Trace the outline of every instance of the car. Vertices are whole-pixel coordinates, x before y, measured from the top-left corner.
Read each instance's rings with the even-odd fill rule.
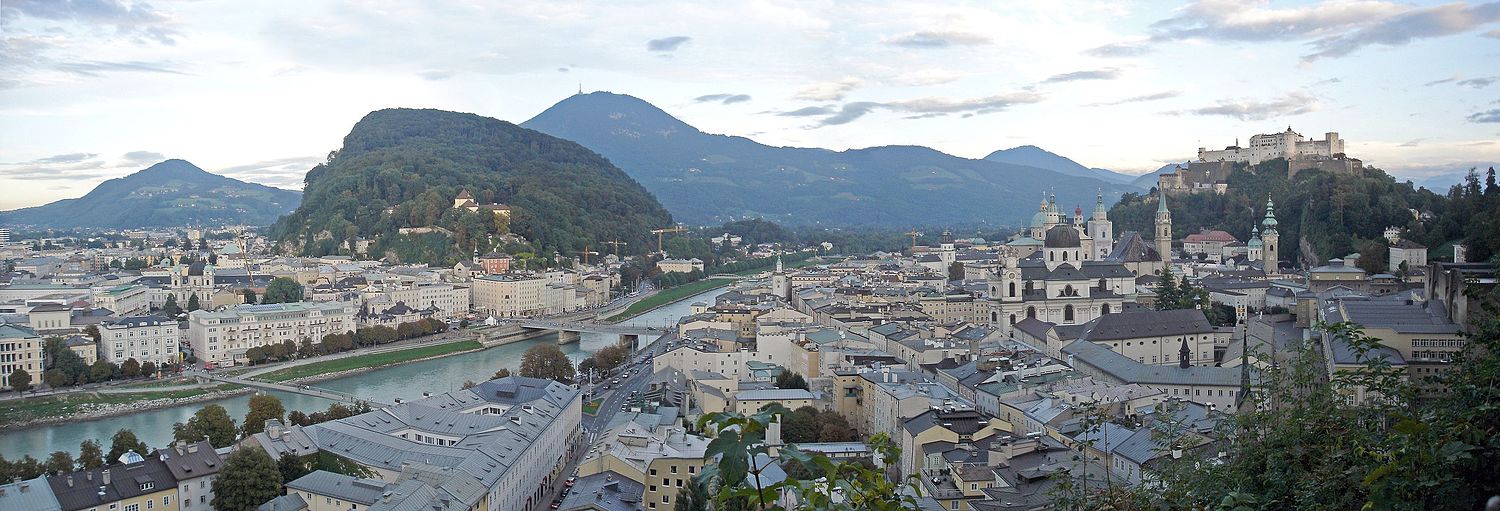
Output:
[[[611,382],[614,384],[618,384],[622,381],[618,378],[616,378]]]
[[[575,485],[577,481],[577,477],[576,476],[574,477],[569,477],[565,482],[565,486],[570,487],[574,486]]]
[[[561,499],[556,499],[551,503],[550,508],[551,509],[559,509],[561,505],[562,501]]]

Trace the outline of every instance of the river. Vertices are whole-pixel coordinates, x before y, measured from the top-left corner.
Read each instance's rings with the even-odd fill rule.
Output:
[[[483,381],[503,366],[516,371],[525,350],[538,343],[556,343],[555,334],[528,341],[500,346],[486,350],[384,368],[312,384],[314,386],[387,402],[397,398],[408,400],[420,398],[424,392],[443,392],[460,388],[466,380]],[[185,421],[200,408],[209,404],[223,405],[238,424],[247,413],[250,394],[236,397],[154,410],[96,420],[43,426],[22,430],[0,432],[0,455],[11,461],[28,454],[43,461],[50,452],[61,450],[76,455],[82,441],[95,438],[108,450],[111,435],[122,428],[129,428],[150,447],[163,447],[171,442],[173,424]],[[624,323],[653,326],[674,323],[679,318],[689,314],[690,305],[697,301],[710,301],[727,288],[719,288],[651,311]],[[583,333],[579,343],[571,343],[560,347],[576,363],[592,352],[618,341],[617,335]],[[333,401],[296,394],[270,392],[280,399],[287,411],[300,410],[309,413],[326,409]]]

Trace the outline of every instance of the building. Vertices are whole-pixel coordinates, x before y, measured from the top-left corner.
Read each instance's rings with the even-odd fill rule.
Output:
[[[1427,247],[1409,240],[1399,240],[1389,246],[1389,272],[1393,274],[1410,274],[1413,269],[1425,268],[1428,264],[1427,257]]]
[[[664,273],[690,273],[696,271],[700,273],[704,271],[704,262],[698,258],[682,259],[669,258],[657,262],[657,268]]]
[[[734,411],[743,414],[753,414],[758,412],[763,408],[772,404],[778,404],[789,410],[795,410],[804,406],[819,408],[817,396],[806,389],[779,389],[745,390],[733,394]]]
[[[31,377],[31,384],[39,384],[44,369],[43,340],[33,329],[18,325],[0,323],[0,388],[11,389],[10,376],[18,369],[25,370]]]
[[[33,479],[0,484],[0,509],[6,510],[29,511],[61,511],[61,506],[46,480],[46,475]]]
[[[461,509],[529,511],[546,508],[545,498],[559,478],[566,477],[566,462],[578,435],[582,416],[580,391],[554,381],[521,377],[508,377],[483,383],[469,389],[453,391],[302,429],[319,450],[335,453],[371,471],[385,486],[380,495],[392,494],[391,509]]]
[[[246,351],[251,348],[286,342],[299,343],[304,339],[316,342],[326,335],[355,331],[355,315],[358,311],[352,304],[333,302],[298,302],[290,303],[234,306],[219,312],[198,310],[189,314],[187,339],[194,356],[201,361],[229,365],[244,363]]]
[[[504,274],[502,275],[490,275],[478,278],[473,281],[471,289],[472,295],[471,303],[474,310],[487,314],[503,317],[514,317],[536,315],[547,312],[547,303],[544,296],[548,289],[549,279],[541,276],[525,274]]]
[[[1351,298],[1335,299],[1319,309],[1320,319],[1330,324],[1348,321],[1359,325],[1365,334],[1379,339],[1382,347],[1396,352],[1404,363],[1409,377],[1414,380],[1436,375],[1448,370],[1456,356],[1468,343],[1461,328],[1442,314],[1438,307],[1431,307],[1424,304],[1384,299]],[[1361,361],[1354,360],[1347,346],[1330,334],[1325,334],[1325,351],[1334,362],[1346,357],[1350,365],[1358,365]]]
[[[96,289],[93,293],[94,306],[111,310],[118,316],[131,316],[146,313],[149,309],[149,303],[148,290],[145,286],[129,284],[124,284],[101,289]]]
[[[670,419],[653,414],[633,414],[630,419],[601,434],[593,449],[578,466],[578,475],[582,480],[603,476],[608,480],[616,476],[635,483],[641,488],[637,495],[640,504],[629,509],[668,510],[674,509],[679,494],[703,468],[709,439],[693,434],[673,424],[675,417]]]
[[[180,346],[181,334],[177,321],[159,316],[138,316],[105,321],[101,324],[99,329],[101,336],[100,343],[105,361],[119,365],[129,359],[134,359],[139,363],[151,362],[157,365],[176,363],[180,361]]]
[[[191,457],[179,458],[175,450],[159,450],[144,458],[137,454],[127,453],[119,462],[92,469],[46,477],[46,483],[55,497],[61,511],[174,511],[192,509],[212,510],[206,498],[202,503],[193,502],[191,508],[181,497],[185,492],[179,491],[179,482],[188,482],[211,488],[210,482],[223,462],[206,441],[191,446],[195,451]],[[178,480],[178,472],[190,477],[185,481]],[[175,473],[171,464],[182,465]],[[202,476],[191,471],[207,473]]]
[[[1290,160],[1306,157],[1316,157],[1331,158],[1344,153],[1345,142],[1337,132],[1327,132],[1323,140],[1306,139],[1289,127],[1283,133],[1259,134],[1251,136],[1248,147],[1240,147],[1237,143],[1222,150],[1208,150],[1202,147],[1198,148],[1198,161],[1206,162],[1221,161],[1240,162],[1253,165],[1268,160],[1279,158]]]
[[[1143,363],[1111,350],[1108,346],[1084,340],[1077,340],[1064,347],[1063,354],[1073,368],[1102,382],[1119,385],[1136,384],[1162,392],[1165,397],[1174,397],[1211,406],[1217,410],[1232,413],[1238,400],[1238,396],[1244,382],[1241,367],[1194,366],[1187,362],[1174,365],[1155,365]]]
[[[1218,258],[1225,246],[1238,241],[1234,236],[1227,232],[1219,230],[1205,230],[1201,232],[1187,235],[1183,240],[1183,252],[1192,255],[1206,255]]]
[[[511,208],[507,205],[495,203],[489,204],[477,204],[472,196],[467,190],[463,190],[454,199],[453,209],[464,209],[470,212],[477,212],[482,210],[490,212],[495,216],[502,217],[508,220],[511,214]]]
[[[1024,260],[1018,259],[1012,247],[1002,248],[998,269],[988,281],[988,323],[1008,335],[1012,334],[1016,323],[1028,317],[1059,324],[1082,324],[1099,316],[1122,311],[1126,298],[1135,295],[1135,275],[1120,262],[1083,260],[1083,246],[1075,228],[1059,225],[1047,231],[1043,249]]]
[[[1155,235],[1154,240],[1156,249],[1164,261],[1170,262],[1172,258],[1172,218],[1166,202],[1166,193],[1159,189],[1158,198],[1158,208],[1155,217]]]
[[[478,258],[478,262],[484,273],[492,275],[501,274],[508,272],[513,261],[512,257],[507,254],[496,251],[493,251]]]
[[[211,503],[214,497],[213,488],[213,479],[217,476],[223,465],[221,457],[207,440],[194,443],[178,441],[164,449],[158,449],[154,455],[167,464],[168,469],[177,482],[177,499],[181,511],[212,510]]]
[[[360,293],[364,303],[372,308],[389,307],[402,303],[414,309],[425,310],[435,310],[438,317],[447,320],[456,320],[466,316],[470,308],[471,291],[468,287],[436,282],[415,282],[417,283],[383,284],[369,286]]]

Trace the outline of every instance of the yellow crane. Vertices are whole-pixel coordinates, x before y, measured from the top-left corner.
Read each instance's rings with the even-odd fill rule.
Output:
[[[663,237],[665,233],[677,233],[686,231],[688,229],[679,224],[670,228],[656,229],[650,231],[658,236],[658,252],[663,252]]]
[[[923,235],[924,233],[913,230],[904,234],[910,236],[912,240],[912,248],[914,249],[916,246],[918,237]]]
[[[604,244],[612,245],[614,249],[614,254],[618,259],[620,252],[620,246],[624,245],[628,245],[628,243],[615,239],[617,240],[601,242]]]
[[[600,253],[596,252],[590,251],[590,246],[586,245],[584,249],[578,253],[582,255],[583,263],[586,267],[589,264],[588,259],[590,255],[597,255]]]

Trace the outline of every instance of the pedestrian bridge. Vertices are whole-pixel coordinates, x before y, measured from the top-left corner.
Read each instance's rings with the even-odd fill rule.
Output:
[[[390,404],[368,399],[362,399],[350,394],[302,385],[281,384],[210,373],[196,373],[196,377],[212,381],[236,384],[264,390],[272,390],[293,393],[343,402],[354,403],[363,401],[376,408],[391,406]]]

